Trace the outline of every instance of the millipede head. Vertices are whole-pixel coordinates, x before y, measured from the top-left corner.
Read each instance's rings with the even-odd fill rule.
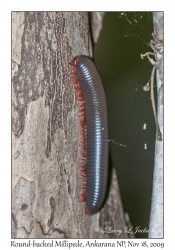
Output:
[[[79,56],[77,56],[73,58],[71,62],[69,62],[69,64],[75,67],[79,58]]]

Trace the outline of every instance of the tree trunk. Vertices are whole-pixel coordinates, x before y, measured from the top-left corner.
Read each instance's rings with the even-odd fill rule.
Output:
[[[125,224],[116,175],[113,170],[111,188],[105,205],[100,212],[92,216],[86,216],[85,211],[85,204],[79,202],[80,193],[79,186],[79,132],[77,108],[73,86],[70,79],[70,71],[68,65],[72,58],[78,54],[89,55],[89,34],[88,13],[82,12],[12,12],[12,19],[12,131],[12,238],[125,238],[129,236],[124,232]],[[106,226],[122,230],[122,234],[103,232]]]
[[[152,203],[151,210],[150,225],[150,229],[149,238],[163,238],[163,142],[161,141],[156,140],[155,151],[154,173],[153,178],[153,184]],[[157,97],[158,103],[157,107],[158,115],[158,119],[160,127],[161,132],[163,133],[163,53],[157,53],[157,59],[158,63],[157,70]],[[156,38],[163,42],[163,12],[154,12],[153,14],[154,32]]]

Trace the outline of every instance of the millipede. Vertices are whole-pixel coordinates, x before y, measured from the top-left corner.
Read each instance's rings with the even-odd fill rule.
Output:
[[[99,74],[92,60],[88,56],[80,55],[72,59],[70,63],[71,67],[71,79],[74,85],[75,93],[78,106],[78,112],[80,128],[80,153],[81,157],[80,166],[80,184],[81,194],[80,201],[86,202],[85,211],[86,215],[91,215],[99,211],[103,204],[106,192],[108,176],[108,126],[107,107],[105,94]]]

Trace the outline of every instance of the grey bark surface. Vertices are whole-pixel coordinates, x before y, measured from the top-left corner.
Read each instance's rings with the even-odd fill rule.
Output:
[[[112,182],[109,194],[105,205],[100,212],[92,216],[86,216],[85,211],[85,204],[79,202],[80,191],[79,186],[79,126],[77,108],[73,86],[70,77],[70,70],[68,64],[74,56],[79,54],[90,55],[88,13],[82,12],[12,12],[12,19],[12,238],[125,238],[129,236],[124,232],[125,224],[116,175],[112,175]],[[115,229],[122,229],[122,233],[118,236],[115,232],[108,234],[103,231],[99,232],[97,228],[105,229],[105,226],[111,226]]]
[[[163,222],[163,141],[160,141],[156,140],[155,149],[154,171],[153,176],[153,182],[152,201],[151,210],[149,234],[149,238],[163,238],[164,225]],[[157,113],[159,125],[163,137],[163,81],[163,53],[159,54],[158,52],[157,56],[158,60],[157,73],[156,77],[157,79]],[[153,15],[154,33],[156,37],[157,38],[161,41],[163,42],[163,12],[154,12]]]

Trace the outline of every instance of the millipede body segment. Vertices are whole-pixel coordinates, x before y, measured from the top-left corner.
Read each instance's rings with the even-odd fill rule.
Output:
[[[101,80],[97,70],[91,59],[86,56],[81,55],[74,58],[70,63],[72,66],[72,71],[71,76],[75,87],[76,97],[78,105],[78,112],[81,130],[80,135],[80,146],[81,162],[80,167],[81,179],[81,201],[86,201],[86,214],[91,215],[99,211],[104,201],[106,191],[108,175],[108,126],[106,98]]]

